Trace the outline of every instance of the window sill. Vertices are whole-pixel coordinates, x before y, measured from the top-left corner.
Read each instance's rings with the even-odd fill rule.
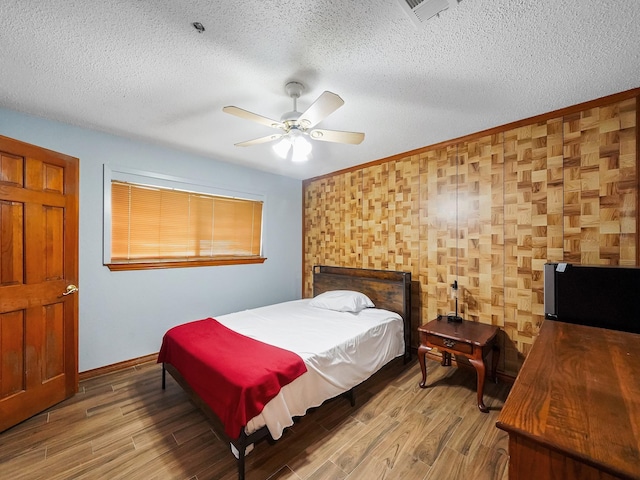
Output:
[[[220,258],[201,260],[185,260],[181,261],[177,260],[171,261],[158,261],[115,263],[105,264],[111,271],[142,270],[176,268],[216,266],[248,264],[257,264],[266,262],[267,257],[220,257]]]

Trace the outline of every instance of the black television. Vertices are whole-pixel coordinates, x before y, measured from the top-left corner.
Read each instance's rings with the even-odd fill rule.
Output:
[[[575,265],[568,263],[547,263],[544,267],[544,312],[547,319],[635,333],[640,333],[640,267]]]

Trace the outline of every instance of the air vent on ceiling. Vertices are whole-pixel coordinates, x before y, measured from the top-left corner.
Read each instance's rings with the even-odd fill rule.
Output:
[[[415,25],[420,26],[427,21],[450,7],[455,5],[462,0],[397,0],[399,4]]]

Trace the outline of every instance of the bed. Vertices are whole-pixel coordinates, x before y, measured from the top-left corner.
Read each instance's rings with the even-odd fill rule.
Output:
[[[331,398],[345,395],[354,406],[354,388],[393,359],[403,357],[406,364],[411,358],[410,297],[411,273],[326,266],[315,266],[313,270],[313,298],[293,301],[196,321],[174,327],[165,334],[158,359],[163,364],[162,385],[164,389],[167,370],[212,421],[217,432],[230,442],[232,451],[238,461],[238,478],[244,480],[245,456],[256,442],[264,438],[277,440],[294,419]],[[238,354],[250,351],[252,355]]]

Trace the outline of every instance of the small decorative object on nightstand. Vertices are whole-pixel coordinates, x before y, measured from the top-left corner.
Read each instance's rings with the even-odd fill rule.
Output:
[[[418,328],[420,343],[418,350],[418,357],[422,372],[421,388],[426,388],[427,375],[425,358],[426,352],[436,347],[442,354],[442,366],[451,366],[451,354],[467,357],[476,370],[477,374],[477,405],[481,412],[488,412],[488,408],[484,405],[483,394],[486,368],[483,360],[488,351],[492,350],[492,378],[497,382],[496,371],[499,355],[499,349],[497,342],[498,327],[466,320],[451,322],[447,321],[443,315]]]
[[[455,312],[453,315],[449,314],[447,316],[447,321],[452,322],[462,322],[462,317],[458,313],[458,292],[459,288],[457,280],[454,280],[453,284],[451,284],[451,296],[455,301]]]

